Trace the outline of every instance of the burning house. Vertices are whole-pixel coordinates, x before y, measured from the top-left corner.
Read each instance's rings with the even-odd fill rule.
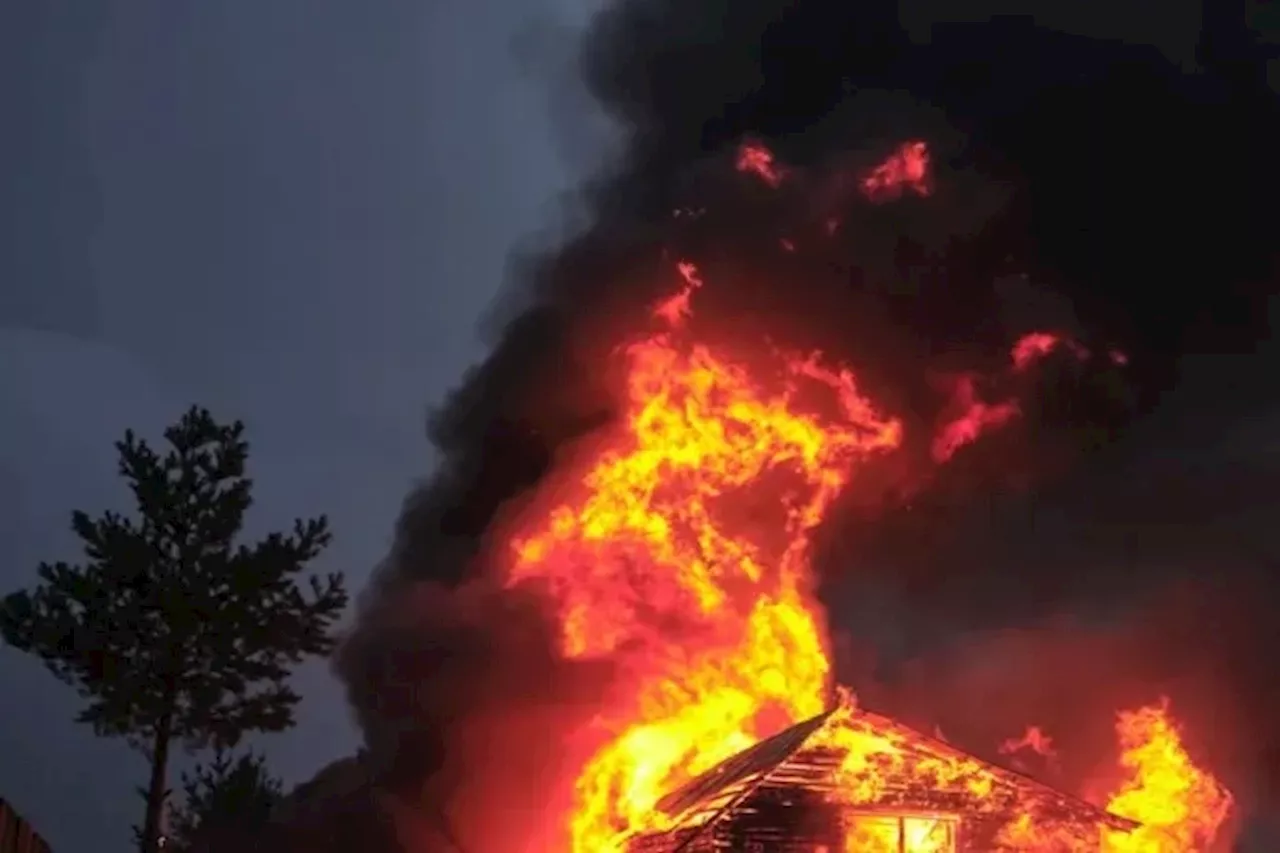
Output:
[[[496,647],[511,646],[501,682],[482,684],[494,696],[519,695],[525,710],[512,716],[495,699],[492,713],[442,719],[437,735],[482,744],[442,777],[458,779],[449,804],[460,812],[469,795],[478,814],[496,799],[494,785],[516,777],[505,742],[547,741],[538,712],[562,727],[558,748],[573,761],[544,777],[558,802],[519,805],[514,784],[502,791],[509,812],[545,815],[540,826],[498,829],[462,821],[462,847],[582,853],[688,853],[713,850],[902,853],[1013,851],[1024,853],[1205,853],[1233,805],[1230,793],[1190,759],[1164,704],[1119,714],[1117,768],[1098,807],[857,708],[851,694],[833,710],[830,703],[835,677],[825,613],[814,593],[813,534],[853,479],[903,451],[907,424],[872,401],[853,370],[818,353],[800,353],[772,345],[753,348],[701,329],[690,306],[708,285],[697,262],[672,262],[668,282],[641,327],[612,352],[622,378],[618,418],[605,421],[584,446],[567,450],[539,483],[539,495],[505,516],[506,534],[487,558],[491,571],[450,593],[423,586],[406,618],[434,625],[441,639],[414,663],[436,666],[435,685],[466,683],[457,670],[484,671]],[[939,467],[984,434],[1004,428],[1022,412],[1017,397],[982,399],[973,376],[964,376],[941,406],[926,452]],[[1013,342],[1003,370],[1015,378],[1053,354],[1086,361],[1094,356],[1061,336],[1039,333]],[[536,705],[538,685],[556,684],[562,704],[590,711],[571,724]],[[906,182],[927,166],[927,149],[908,142],[889,161]],[[608,675],[574,704],[562,698],[594,668]],[[519,602],[536,602],[537,625],[522,625]],[[529,754],[547,769],[563,756]],[[461,641],[472,656],[439,650]],[[400,742],[398,755],[430,755]],[[521,783],[526,797],[543,789]]]
[[[466,849],[523,853],[691,853],[710,850],[941,853],[1000,850],[1027,853],[1204,853],[1227,842],[1234,795],[1185,746],[1168,705],[1151,701],[1163,685],[1083,703],[1117,742],[1103,744],[1077,719],[1010,721],[1014,702],[1001,709],[1001,724],[1045,723],[1082,755],[1068,794],[887,719],[829,699],[841,673],[823,591],[827,521],[842,527],[919,506],[933,489],[960,492],[1009,460],[982,456],[1004,434],[1025,470],[999,483],[1033,479],[1039,440],[1053,469],[1130,415],[1129,347],[1141,343],[1106,325],[1097,334],[1022,271],[1025,209],[1005,200],[1008,175],[983,171],[1008,160],[966,145],[941,112],[883,101],[842,75],[825,88],[850,95],[834,120],[820,103],[789,119],[806,75],[828,66],[809,57],[873,59],[901,42],[889,3],[777,4],[778,27],[750,4],[708,4],[617,4],[588,39],[595,84],[637,128],[630,165],[586,194],[592,226],[532,264],[528,291],[484,362],[471,372],[430,423],[440,467],[407,501],[395,542],[338,662],[383,783],[420,813],[439,808]],[[1101,217],[1132,175],[1131,155],[1107,144],[1086,159],[1068,142],[1037,160],[1036,184],[1088,202]],[[1008,22],[992,30],[1020,56],[1071,45]],[[1132,248],[1128,213],[1113,223],[1141,275],[1116,272],[1107,288],[1150,277],[1150,251]],[[1052,133],[1018,136],[1068,139],[1098,111],[1083,99]],[[758,51],[776,59],[752,111],[737,103],[754,88]],[[924,543],[951,578],[979,564]],[[1081,233],[1074,208],[1044,205],[1066,233]],[[918,74],[933,79],[937,49],[919,55]],[[707,37],[691,37],[685,13],[708,20]],[[993,282],[1013,271],[1020,283],[1007,294]],[[718,75],[747,67],[743,89]],[[1182,232],[1171,217],[1153,247]],[[1116,114],[1145,101],[1126,90]],[[829,51],[795,49],[830,36]],[[938,609],[956,586],[938,584]],[[995,84],[982,74],[973,101]],[[1103,181],[1095,159],[1115,159]],[[1022,81],[1016,67],[993,79]],[[1141,183],[1134,198],[1159,196]]]
[[[831,709],[835,661],[813,562],[817,528],[852,484],[872,483],[896,462],[903,469],[947,466],[961,449],[1023,417],[1026,376],[1048,357],[1115,368],[1124,361],[1049,331],[1017,335],[989,374],[957,373],[938,385],[933,417],[906,419],[881,406],[853,367],[822,352],[749,341],[693,309],[733,275],[679,256],[668,258],[646,312],[617,332],[607,352],[617,417],[584,420],[597,426],[584,443],[536,454],[535,493],[520,501],[472,501],[467,490],[411,509],[437,512],[435,530],[471,531],[484,544],[467,581],[452,589],[425,584],[384,599],[380,627],[430,625],[435,636],[413,656],[391,655],[362,664],[386,677],[375,699],[379,714],[398,701],[424,736],[415,742],[391,728],[397,758],[445,756],[449,807],[461,814],[461,846],[480,849],[609,853],[689,853],[712,850],[901,853],[1012,851],[1023,853],[1206,853],[1232,807],[1232,794],[1190,758],[1165,704],[1118,714],[1119,749],[1098,807],[857,708],[852,695]],[[870,205],[933,193],[928,144],[908,139],[864,175],[859,186]],[[744,143],[737,169],[773,188],[776,162],[763,146]],[[470,820],[501,799],[508,814],[534,815],[525,826]],[[520,749],[546,781],[528,785],[511,764]],[[825,223],[811,223],[813,241],[832,239]],[[428,702],[414,681],[443,691]],[[464,741],[477,744],[468,754],[443,748]],[[461,506],[466,524],[444,525]],[[504,458],[483,445],[476,457]]]
[[[1042,838],[1052,836],[1066,850],[1098,850],[1106,833],[1127,835],[1139,825],[1022,774],[982,760],[883,716],[860,710],[837,709],[802,722],[735,755],[659,801],[658,807],[668,828],[640,835],[629,845],[632,853],[694,853],[717,850],[776,851],[867,851],[871,853],[957,853],[1021,848],[1019,833],[1033,814]]]

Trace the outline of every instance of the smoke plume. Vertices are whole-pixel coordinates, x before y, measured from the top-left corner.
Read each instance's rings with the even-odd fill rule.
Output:
[[[1150,667],[1148,657],[1170,656],[1241,702],[1195,716],[1247,725],[1275,751],[1280,696],[1259,696],[1257,655],[1267,619],[1248,600],[1275,594],[1229,535],[1200,541],[1232,549],[1242,571],[1192,603],[1150,604],[1175,577],[1219,570],[1210,554],[1150,545],[1136,570],[1133,535],[1166,542],[1173,527],[1215,524],[1207,496],[1152,491],[1141,524],[1096,472],[1122,470],[1143,454],[1200,452],[1178,434],[1195,413],[1201,435],[1274,406],[1267,376],[1268,297],[1275,278],[1280,121],[1275,99],[1248,75],[1249,57],[1209,55],[1196,73],[1173,67],[1156,50],[1047,32],[1019,19],[936,27],[927,45],[908,40],[893,3],[844,0],[620,0],[600,12],[580,45],[584,82],[625,143],[580,192],[584,229],[526,262],[496,313],[501,328],[488,359],[465,377],[429,423],[441,467],[407,499],[393,548],[368,592],[338,667],[387,789],[439,812],[468,849],[485,853],[544,836],[545,803],[572,759],[558,739],[588,717],[612,673],[558,657],[550,618],[536,589],[505,590],[494,572],[513,520],[531,508],[546,473],[589,445],[617,405],[610,349],[635,331],[651,304],[676,289],[675,261],[694,256],[706,285],[695,296],[700,336],[732,344],[766,338],[853,364],[866,394],[905,419],[909,438],[941,414],[940,375],[999,372],[1019,334],[1050,326],[1098,352],[1121,349],[1125,360],[1052,358],[1026,382],[1027,417],[938,476],[891,470],[863,480],[824,542],[833,612],[877,583],[900,600],[903,625],[856,642],[888,647],[895,660],[854,676],[908,717],[935,706],[969,708],[955,699],[997,665],[999,680],[1031,687],[1008,716],[1050,727],[1056,721],[1031,649],[1063,655],[1063,672],[1109,724],[1111,687],[1146,675],[1176,694],[1177,666]],[[874,206],[858,193],[855,180],[909,138],[929,143],[935,191]],[[735,168],[742,143],[764,144],[787,172],[775,187]],[[1119,600],[1116,628],[1082,628],[1080,618]],[[1259,777],[1234,744],[1217,748],[1238,775]],[[1042,508],[1057,532],[1028,534],[1025,518]],[[1192,624],[1212,642],[1179,642],[1177,627]],[[1080,668],[1095,656],[1111,662],[1094,680]],[[988,731],[1004,718],[952,722]],[[1015,737],[1008,727],[976,736]]]

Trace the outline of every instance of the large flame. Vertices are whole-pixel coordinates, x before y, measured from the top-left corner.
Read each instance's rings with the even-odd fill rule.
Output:
[[[1181,853],[1209,849],[1232,809],[1232,796],[1211,775],[1198,768],[1187,753],[1177,726],[1169,714],[1168,700],[1158,704],[1119,714],[1117,729],[1121,748],[1120,763],[1129,777],[1107,804],[1111,812],[1140,821],[1144,825],[1133,833],[1108,834],[1104,848],[1107,853]]]
[[[601,455],[582,480],[582,499],[554,510],[545,528],[519,540],[511,582],[533,577],[547,580],[560,606],[565,653],[575,657],[609,655],[620,661],[636,694],[600,722],[614,735],[583,771],[578,783],[580,805],[571,826],[573,851],[611,850],[619,833],[650,826],[655,803],[663,793],[782,725],[823,711],[831,672],[823,623],[809,589],[809,536],[862,460],[900,444],[901,424],[878,413],[859,391],[851,371],[825,366],[820,358],[779,354],[772,382],[756,382],[745,369],[702,346],[686,343],[675,329],[628,346],[630,407],[616,447]],[[670,320],[684,316],[667,301],[656,312]],[[683,267],[688,288],[698,286],[692,267]]]
[[[1179,728],[1171,716],[1167,698],[1158,703],[1118,714],[1116,728],[1120,749],[1119,762],[1120,780],[1105,805],[1110,813],[1141,824],[1131,832],[1103,828],[1101,839],[1071,840],[1036,823],[1029,814],[1020,816],[1003,830],[1002,839],[1010,849],[1038,853],[1101,851],[1105,853],[1204,853],[1213,849],[1234,805],[1232,795],[1208,772],[1197,766],[1186,751]],[[1037,727],[1031,727],[1022,739],[1008,741],[1004,746],[1052,754],[1048,746],[1052,740]]]
[[[771,351],[764,368],[758,350],[747,361],[689,336],[690,296],[704,285],[693,264],[679,264],[682,287],[652,310],[661,329],[618,350],[628,369],[625,416],[600,452],[572,477],[565,471],[554,485],[562,501],[547,516],[525,524],[514,543],[508,583],[539,582],[549,591],[559,612],[563,653],[572,658],[607,658],[619,668],[619,689],[593,725],[599,744],[576,778],[575,805],[564,828],[571,853],[615,853],[637,832],[664,827],[655,803],[670,790],[781,727],[824,711],[834,696],[824,616],[812,593],[811,536],[832,503],[868,460],[901,445],[902,425],[865,398],[852,371],[820,356]],[[1101,842],[1113,853],[1191,853],[1202,848],[1224,819],[1231,798],[1215,781],[1188,761],[1164,707],[1122,717],[1123,764],[1133,775],[1109,805],[1114,812],[1147,825],[1135,834],[1108,832],[1084,848],[1051,836],[1039,825],[1033,803],[1018,803],[1002,836],[1010,850],[1096,850]],[[921,759],[906,735],[868,727],[846,709],[822,737],[845,754],[839,777],[847,803],[872,803],[893,774],[908,774],[916,783],[960,790],[997,808],[993,778],[980,762],[963,756]],[[933,453],[940,463],[977,436],[1017,415],[1015,403],[982,404],[967,377],[957,393],[958,416],[940,426]],[[910,827],[859,823],[849,837],[848,850],[901,849],[885,846],[903,830],[912,853],[946,849],[945,825],[914,817]],[[877,191],[928,190],[926,148],[913,142],[868,179]],[[782,173],[766,148],[744,147],[738,166],[775,185]],[[1018,371],[1061,344],[1064,339],[1043,335],[1022,340],[1011,357]]]

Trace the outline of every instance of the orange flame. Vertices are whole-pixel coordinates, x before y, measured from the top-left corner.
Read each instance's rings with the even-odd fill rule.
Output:
[[[666,818],[654,808],[661,796],[782,726],[820,713],[827,704],[830,666],[822,612],[810,592],[810,534],[863,461],[901,445],[901,423],[880,413],[860,392],[850,370],[825,364],[820,356],[777,355],[772,382],[756,381],[743,366],[702,345],[681,340],[691,295],[703,284],[693,264],[681,263],[683,288],[653,310],[670,328],[622,349],[630,365],[626,425],[581,477],[575,495],[552,511],[544,524],[515,541],[509,584],[536,578],[547,585],[560,611],[563,652],[573,658],[609,657],[619,665],[627,686],[596,723],[603,742],[580,771],[568,832],[571,853],[615,853],[637,832],[663,828]],[[818,736],[822,745],[839,751],[838,796],[851,807],[875,803],[899,777],[930,788],[961,792],[981,809],[1002,810],[1012,818],[999,837],[1008,849],[1042,853],[1098,849],[1041,822],[1036,804],[1000,790],[986,765],[940,743],[922,754],[915,735],[867,722],[847,693],[840,711]],[[1163,705],[1121,716],[1122,764],[1134,775],[1109,804],[1113,812],[1145,824],[1136,833],[1105,832],[1107,853],[1193,853],[1218,830],[1230,807],[1230,794],[1189,761]],[[912,818],[913,823],[854,821],[846,850],[947,851],[951,830],[937,819]],[[940,433],[946,454],[1018,412],[1015,405],[983,405],[966,379],[959,394],[965,415]],[[1051,740],[1035,727],[1004,749],[1030,748],[1051,755]]]
[[[901,853],[904,849],[910,853],[945,853],[954,848],[950,846],[951,837],[947,822],[935,818],[910,816],[900,820],[895,817],[866,818],[855,822],[846,839],[845,850],[849,853]]]
[[[881,416],[860,393],[850,370],[826,366],[820,358],[780,355],[772,388],[754,381],[744,369],[702,345],[680,345],[667,332],[628,346],[630,406],[618,442],[581,477],[579,498],[554,509],[545,525],[516,541],[511,583],[534,577],[547,582],[560,608],[565,653],[574,657],[613,656],[636,689],[599,723],[611,739],[586,765],[577,784],[579,807],[571,822],[573,851],[612,850],[619,832],[648,826],[656,800],[670,788],[749,744],[781,722],[795,721],[822,711],[830,667],[819,609],[809,593],[809,535],[863,458],[895,448],[901,440],[900,422]],[[686,316],[687,298],[678,311],[659,306],[658,315],[669,321]],[[686,269],[686,294],[696,286],[692,268]]]
[[[1117,732],[1121,748],[1120,764],[1130,777],[1111,798],[1108,805],[1109,811],[1141,822],[1144,826],[1132,833],[1108,833],[1103,846],[1105,853],[1195,853],[1208,849],[1231,812],[1233,799],[1229,792],[1211,775],[1196,766],[1186,751],[1178,728],[1169,713],[1168,700],[1164,698],[1160,703],[1119,714]]]

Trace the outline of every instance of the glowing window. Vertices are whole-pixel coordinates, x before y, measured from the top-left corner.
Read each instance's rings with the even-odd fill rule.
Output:
[[[855,815],[850,822],[846,840],[846,853],[956,853],[956,818],[940,816],[886,815]]]

